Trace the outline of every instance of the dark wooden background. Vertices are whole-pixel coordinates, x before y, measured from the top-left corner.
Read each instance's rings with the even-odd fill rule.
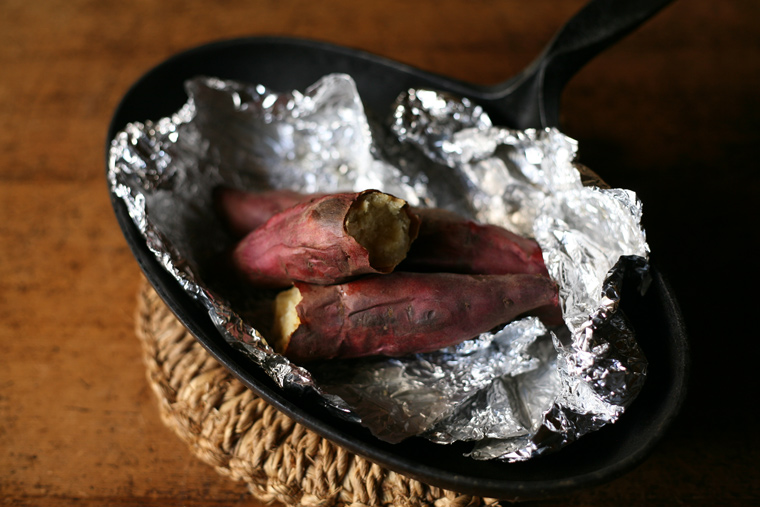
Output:
[[[184,505],[258,505],[240,484],[231,482],[192,457],[185,445],[162,424],[144,376],[140,347],[133,330],[135,299],[141,275],[111,212],[104,172],[104,150],[108,120],[121,95],[143,72],[178,51],[216,39],[261,34],[297,35],[364,49],[435,72],[482,84],[501,82],[519,71],[539,52],[555,30],[583,4],[582,0],[369,1],[335,0],[182,2],[178,1],[0,0],[0,415],[0,498],[2,505]],[[634,471],[606,485],[542,503],[546,505],[747,505],[760,501],[758,469],[758,333],[756,328],[759,182],[757,150],[760,144],[760,1],[681,0],[583,69],[563,94],[563,131],[580,141],[580,159],[614,185],[635,190],[644,202],[645,222],[654,258],[670,278],[682,305],[693,349],[692,386],[683,414],[650,458]]]

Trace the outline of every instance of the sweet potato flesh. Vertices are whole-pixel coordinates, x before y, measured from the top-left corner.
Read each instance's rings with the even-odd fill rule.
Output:
[[[298,316],[296,308],[302,300],[302,296],[297,286],[279,293],[275,301],[275,318],[272,333],[273,341],[272,346],[277,352],[282,353],[287,349],[291,336],[300,324],[300,320]]]
[[[410,248],[413,238],[410,234],[411,219],[404,209],[405,201],[384,193],[375,192],[362,195],[351,208],[346,218],[345,225],[347,232],[361,245],[368,251],[370,264],[380,271],[384,272],[390,270],[403,260]]]

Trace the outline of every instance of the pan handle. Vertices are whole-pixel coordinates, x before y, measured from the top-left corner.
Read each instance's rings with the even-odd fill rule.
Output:
[[[555,35],[538,58],[531,63],[521,74],[491,90],[498,96],[504,99],[506,107],[513,109],[512,116],[517,128],[558,126],[560,94],[567,82],[592,58],[628,34],[669,4],[673,0],[592,0],[570,19]]]

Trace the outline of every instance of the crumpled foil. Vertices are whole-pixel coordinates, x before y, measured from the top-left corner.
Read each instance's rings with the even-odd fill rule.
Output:
[[[632,191],[584,185],[583,168],[575,164],[577,143],[556,129],[515,130],[493,125],[487,114],[470,100],[431,90],[408,90],[400,95],[391,111],[373,111],[388,121],[370,122],[350,76],[336,74],[326,76],[306,90],[279,93],[258,85],[201,77],[187,81],[188,102],[171,117],[130,124],[111,141],[108,176],[112,192],[123,200],[150,249],[187,292],[203,304],[225,340],[244,351],[284,389],[307,389],[318,393],[335,413],[368,427],[378,438],[395,443],[415,435],[443,444],[460,441],[472,442],[469,457],[520,461],[558,449],[589,432],[616,421],[636,397],[645,379],[647,362],[619,306],[622,281],[633,277],[643,292],[648,280],[648,247],[641,224],[642,206]],[[252,293],[216,277],[214,259],[234,245],[213,210],[212,190],[220,184],[253,191],[283,187],[304,192],[330,192],[376,188],[400,197],[417,206],[437,206],[535,238],[541,246],[550,275],[559,285],[565,326],[548,329],[536,318],[525,318],[446,350],[400,358],[373,358],[332,362],[303,369],[272,351],[261,334],[261,308],[271,302],[271,293]]]

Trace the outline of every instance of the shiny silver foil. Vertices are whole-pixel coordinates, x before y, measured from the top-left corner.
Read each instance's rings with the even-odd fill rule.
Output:
[[[647,362],[619,307],[622,280],[632,278],[645,290],[649,252],[641,222],[641,205],[633,192],[587,184],[575,162],[577,143],[555,129],[519,131],[493,125],[485,111],[467,99],[429,90],[409,90],[401,94],[391,111],[373,111],[388,121],[370,123],[351,77],[338,74],[326,76],[306,90],[278,93],[259,85],[199,77],[186,82],[188,102],[172,117],[130,124],[111,141],[109,179],[112,192],[126,203],[131,216],[158,260],[207,311],[223,336],[268,373],[284,389],[315,390],[334,411],[369,428],[377,437],[394,443],[416,435],[442,444],[471,441],[471,458],[521,461],[557,449],[602,426],[616,421],[639,393],[645,378]],[[528,317],[449,349],[402,358],[368,358],[302,368],[273,352],[260,332],[272,294],[252,292],[215,276],[215,259],[233,245],[213,211],[212,190],[220,184],[253,191],[285,187],[304,192],[358,191],[373,187],[403,198],[414,205],[444,207],[474,219],[496,224],[538,240],[551,276],[559,283],[565,326],[548,329],[537,319]]]

